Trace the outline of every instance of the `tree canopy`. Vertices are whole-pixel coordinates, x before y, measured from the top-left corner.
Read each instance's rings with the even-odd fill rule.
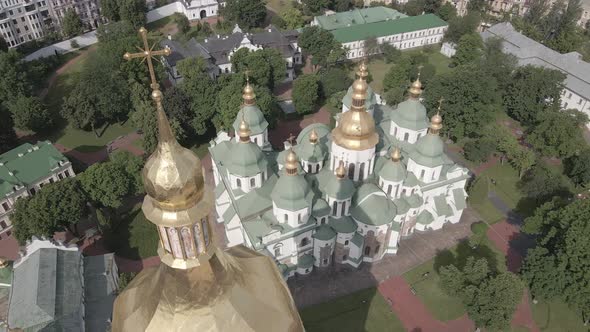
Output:
[[[120,19],[128,22],[137,29],[145,25],[146,23],[146,15],[147,9],[145,0],[119,0],[119,15]]]
[[[465,64],[473,62],[480,58],[483,47],[483,42],[481,38],[478,33],[470,33],[464,35],[461,37],[457,46],[456,53],[452,59],[452,64],[456,66]]]
[[[11,219],[13,226],[15,237],[22,245],[33,236],[42,237],[52,237],[55,232],[67,229],[77,234],[74,225],[87,216],[87,209],[86,205],[87,201],[86,194],[82,189],[79,182],[76,178],[70,178],[51,184],[45,186],[33,196],[17,200]]]
[[[245,48],[241,48],[233,54],[231,61],[233,71],[237,73],[243,73],[248,72],[248,75],[253,83],[265,86],[272,90],[275,86],[283,81],[286,76],[286,63],[281,53],[277,49],[269,48],[259,50],[252,52]]]
[[[84,28],[82,22],[80,18],[74,9],[67,9],[62,19],[62,33],[65,38],[70,38],[78,35],[82,33]]]
[[[308,54],[312,55],[312,64],[315,66],[325,66],[334,64],[335,62],[344,57],[346,53],[341,44],[335,40],[331,33],[317,26],[313,26],[309,27],[305,27],[300,35],[298,39],[298,45]]]
[[[313,74],[305,74],[300,76],[294,81],[292,94],[293,104],[298,114],[310,114],[315,110],[319,97],[319,83],[317,75]]]
[[[536,124],[532,129],[526,140],[545,156],[565,158],[572,156],[581,150],[586,144],[583,139],[581,131],[575,118],[568,113],[560,111],[556,109],[552,109],[543,112],[538,115]]]
[[[8,106],[12,114],[14,124],[17,128],[39,132],[51,127],[53,122],[53,116],[37,97],[26,97],[22,94]]]
[[[1,154],[14,148],[18,143],[15,131],[14,130],[14,123],[11,114],[7,111],[0,105],[0,117],[3,121],[0,121],[0,154]]]
[[[321,89],[321,93],[323,97],[327,98],[337,92],[341,91],[345,91],[352,83],[352,79],[348,76],[348,72],[341,68],[336,67],[332,67],[327,69],[319,71],[318,75],[320,82]]]
[[[255,27],[261,27],[266,17],[266,2],[263,0],[251,0],[247,1],[235,0],[226,0],[225,6],[220,9],[221,15],[225,18],[237,24],[241,27],[247,29]]]
[[[445,40],[457,43],[459,42],[462,36],[471,33],[475,33],[477,28],[481,21],[481,17],[479,13],[475,12],[470,12],[464,16],[456,16],[450,19],[448,28],[445,34]]]
[[[289,8],[281,12],[280,16],[285,23],[285,28],[290,29],[295,29],[303,27],[305,23],[305,20],[302,13],[299,9],[295,8]]]
[[[538,203],[542,203],[550,199],[554,196],[568,197],[570,194],[565,184],[565,180],[563,175],[552,170],[543,163],[537,163],[532,169],[525,173],[525,174],[518,184],[519,188],[524,195],[535,200]]]
[[[587,187],[590,183],[590,149],[587,148],[574,155],[570,157],[565,160],[565,172],[570,179],[577,185]]]

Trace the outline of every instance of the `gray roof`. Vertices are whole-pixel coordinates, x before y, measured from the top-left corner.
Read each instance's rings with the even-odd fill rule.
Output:
[[[82,331],[84,322],[82,314],[83,306],[82,286],[83,282],[80,271],[83,257],[79,251],[69,251],[52,248],[43,248],[29,255],[26,260],[14,269],[14,280],[10,298],[8,318],[10,328],[26,329],[28,331]]]
[[[84,277],[85,323],[86,331],[91,332],[100,332],[107,331],[110,326],[109,320],[111,319],[113,311],[113,303],[116,297],[118,284],[115,280],[119,277],[116,275],[117,269],[113,252],[108,254],[95,256],[88,256],[84,258]]]
[[[514,55],[518,60],[519,66],[532,65],[559,70],[568,76],[564,83],[566,88],[574,92],[587,99],[590,99],[590,64],[581,60],[581,55],[576,52],[561,54],[531,39],[516,31],[510,23],[504,22],[493,26],[480,34],[484,40],[496,37],[503,39],[503,48],[504,52]]]
[[[170,56],[166,57],[168,63],[172,66],[177,62],[188,57],[202,56],[206,59],[211,59],[214,64],[225,64],[230,62],[228,57],[231,51],[239,47],[244,38],[247,38],[252,44],[261,46],[264,48],[273,48],[279,50],[284,57],[292,57],[296,50],[292,47],[291,43],[297,40],[298,31],[288,31],[284,32],[271,25],[261,32],[250,34],[237,31],[229,35],[211,37],[200,43],[193,38],[183,45],[176,41],[172,41],[167,39],[161,42],[161,46],[169,46],[173,52]]]

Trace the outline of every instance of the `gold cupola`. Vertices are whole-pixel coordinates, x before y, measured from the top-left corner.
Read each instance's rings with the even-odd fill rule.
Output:
[[[290,148],[286,156],[285,161],[285,173],[288,175],[296,175],[298,174],[299,162],[296,154],[295,153],[292,148]]]
[[[309,137],[309,142],[312,144],[317,144],[319,138],[317,133],[315,129],[316,128],[312,128],[312,130]]]
[[[250,85],[249,78],[247,78],[247,82],[245,87],[244,87],[242,96],[244,105],[255,105],[256,101],[255,102],[256,96],[254,90],[254,88]]]
[[[352,85],[352,103],[350,111],[342,113],[337,127],[332,132],[332,136],[334,143],[346,149],[359,151],[373,148],[377,145],[379,138],[375,128],[375,122],[372,116],[365,110],[365,103],[367,96],[368,85],[363,76],[359,75]],[[359,68],[359,73],[362,72]]]
[[[418,99],[422,93],[422,85],[420,79],[420,70],[416,79],[414,82],[413,82],[408,90],[409,96],[411,98]]]
[[[335,173],[337,178],[340,179],[344,179],[346,176],[346,169],[342,160],[341,159]]]
[[[112,332],[152,332],[227,331],[263,332],[286,331],[300,332],[304,329],[294,302],[286,285],[275,263],[268,257],[240,245],[223,250],[217,247],[208,219],[213,207],[212,191],[206,184],[204,173],[199,158],[191,151],[182,147],[175,139],[162,106],[162,94],[156,81],[152,58],[157,55],[167,55],[162,51],[153,51],[147,40],[147,32],[143,27],[140,31],[145,46],[141,53],[124,55],[126,59],[144,58],[149,66],[158,124],[158,146],[146,163],[143,173],[146,194],[142,208],[147,219],[156,225],[160,240],[158,251],[161,261],[159,265],[143,269],[116,298],[113,309]]]
[[[244,119],[242,119],[240,123],[238,132],[239,140],[242,143],[250,143],[250,136],[251,132],[248,125]]]
[[[394,162],[399,162],[401,159],[402,158],[400,149],[397,146],[391,153],[391,160]]]

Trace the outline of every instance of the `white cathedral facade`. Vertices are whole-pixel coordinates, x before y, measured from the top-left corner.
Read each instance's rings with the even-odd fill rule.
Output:
[[[465,184],[469,177],[468,171],[450,160],[444,152],[444,144],[439,134],[443,124],[439,113],[428,121],[426,109],[420,101],[421,85],[418,80],[411,85],[408,99],[393,108],[376,102],[379,98],[366,83],[367,68],[361,64],[355,81],[344,98],[342,112],[338,116],[336,128],[332,129],[323,124],[312,124],[303,129],[293,143],[285,142],[285,151],[274,151],[268,141],[268,124],[255,102],[255,95],[249,83],[244,90],[244,102],[234,122],[235,139],[221,131],[209,148],[213,163],[217,222],[224,223],[229,246],[242,244],[274,257],[285,278],[298,274],[305,275],[315,269],[341,264],[357,267],[363,262],[375,262],[390,254],[395,254],[401,239],[415,232],[438,230],[446,223],[458,223],[466,206]]]

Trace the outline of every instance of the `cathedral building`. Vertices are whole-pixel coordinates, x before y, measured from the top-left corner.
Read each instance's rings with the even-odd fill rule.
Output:
[[[400,240],[417,232],[438,230],[446,223],[458,223],[466,206],[465,184],[469,177],[468,170],[456,164],[445,154],[443,139],[438,135],[444,123],[438,111],[430,120],[420,98],[422,87],[418,78],[410,87],[407,100],[393,107],[379,104],[380,99],[366,83],[367,67],[361,64],[355,81],[344,98],[342,113],[338,114],[336,127],[332,129],[323,124],[312,124],[303,129],[294,142],[285,142],[285,150],[280,152],[268,147],[266,120],[255,103],[255,95],[249,83],[244,90],[244,103],[235,121],[235,138],[221,131],[209,148],[212,157],[215,183],[215,205],[219,223],[224,223],[229,246],[244,245],[274,258],[285,278],[298,274],[305,275],[315,269],[342,264],[357,267],[362,263],[379,261],[387,254],[396,254]]]

